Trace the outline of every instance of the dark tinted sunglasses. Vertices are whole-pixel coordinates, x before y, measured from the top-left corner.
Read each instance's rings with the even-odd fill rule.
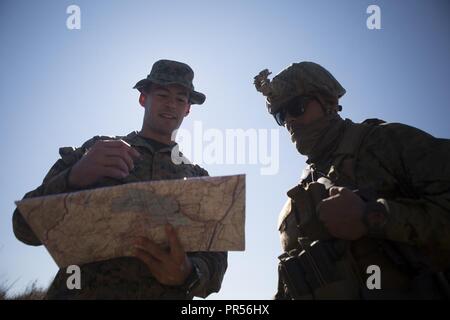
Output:
[[[291,115],[293,117],[298,117],[302,115],[305,111],[305,106],[312,100],[314,100],[314,97],[306,96],[297,96],[287,102],[279,108],[277,113],[273,114],[275,119],[280,126],[284,126],[286,122],[286,118],[287,114]]]

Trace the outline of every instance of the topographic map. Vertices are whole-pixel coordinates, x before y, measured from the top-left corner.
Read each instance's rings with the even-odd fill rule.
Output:
[[[26,199],[16,202],[19,210],[36,235],[42,242],[60,268],[70,265],[76,265],[118,257],[132,256],[132,242],[139,236],[144,236],[163,246],[168,245],[163,225],[169,223],[174,226],[185,251],[243,251],[245,247],[245,175],[235,175],[216,177],[200,177],[176,180],[166,180],[132,183],[122,185]]]

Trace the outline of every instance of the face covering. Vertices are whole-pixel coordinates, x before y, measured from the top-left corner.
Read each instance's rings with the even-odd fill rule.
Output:
[[[317,150],[324,146],[328,146],[330,141],[334,140],[337,136],[335,131],[339,127],[336,123],[343,121],[341,117],[338,114],[334,113],[332,114],[328,114],[321,118],[307,125],[297,125],[292,127],[291,134],[291,139],[296,145],[297,150],[303,155],[310,156],[314,153],[317,153]]]

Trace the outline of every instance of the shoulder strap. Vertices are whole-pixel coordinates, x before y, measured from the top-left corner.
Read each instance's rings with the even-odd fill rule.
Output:
[[[359,124],[354,123],[350,122],[338,147],[334,153],[333,158],[337,159],[333,163],[335,167],[340,167],[341,163],[345,158],[350,157],[356,158],[359,153],[360,148],[365,137],[378,125],[385,122],[383,120],[375,119],[368,119]]]

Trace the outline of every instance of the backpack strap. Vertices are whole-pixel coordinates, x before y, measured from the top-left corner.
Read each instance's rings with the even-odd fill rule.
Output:
[[[348,120],[350,122],[338,147],[333,155],[334,160],[332,165],[336,168],[340,167],[344,159],[351,157],[350,158],[356,159],[359,153],[362,143],[367,135],[377,126],[386,122],[379,119],[367,119],[360,124],[356,124]]]

